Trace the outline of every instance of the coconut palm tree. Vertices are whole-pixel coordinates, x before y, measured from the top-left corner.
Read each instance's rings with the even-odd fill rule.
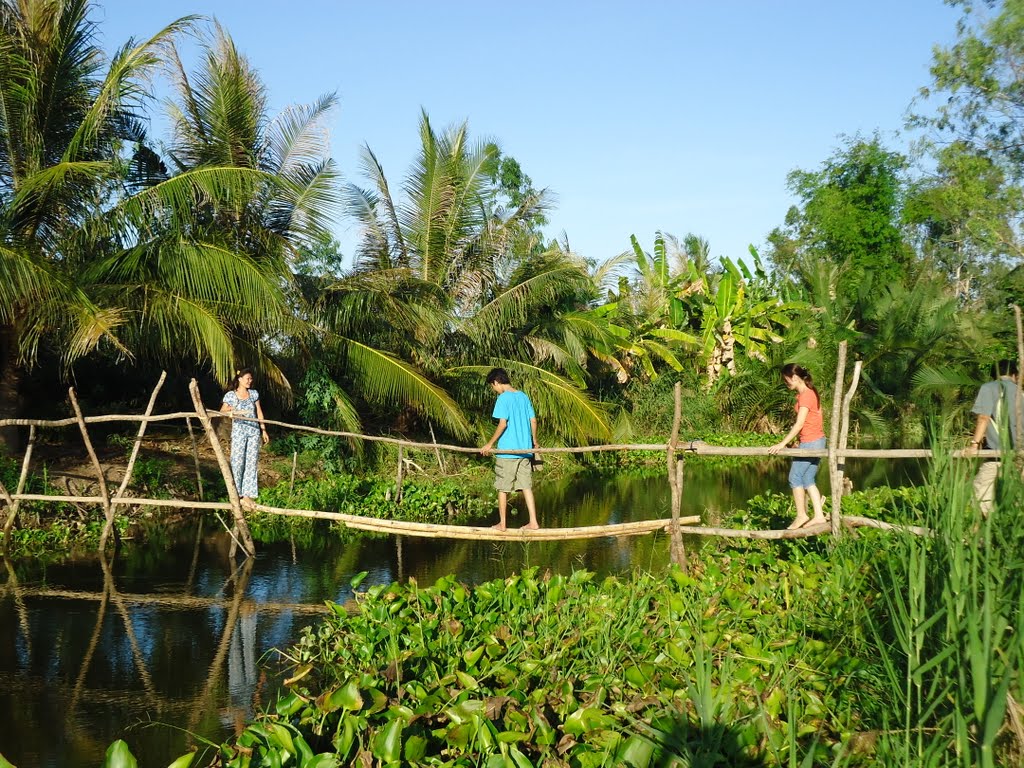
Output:
[[[362,235],[353,273],[325,296],[321,315],[350,372],[358,376],[373,400],[405,391],[404,400],[459,434],[469,427],[461,408],[480,407],[479,370],[501,364],[530,382],[531,393],[549,424],[577,440],[607,431],[600,410],[582,389],[584,320],[578,315],[594,297],[593,285],[582,262],[553,253],[520,252],[524,234],[547,205],[545,192],[525,193],[514,208],[504,211],[493,206],[494,166],[501,154],[492,142],[471,142],[465,122],[438,134],[424,112],[420,122],[420,151],[403,185],[404,196],[397,197],[376,156],[368,147],[363,152],[363,170],[371,185],[367,189],[350,184],[345,190],[349,210],[361,225]],[[374,307],[370,314],[355,308]]]
[[[140,45],[130,40],[107,62],[96,42],[97,28],[89,16],[93,5],[87,0],[0,0],[0,414],[9,415],[18,409],[20,382],[44,338],[62,350],[66,364],[106,341],[128,353],[118,334],[128,319],[120,305],[99,303],[79,269],[108,244],[94,225],[112,199],[123,194],[130,168],[125,151],[145,138],[140,115],[147,91],[145,82],[160,64],[160,53],[174,36],[191,25],[191,19],[180,19]]]
[[[172,136],[164,168],[147,175],[147,185],[115,206],[108,218],[121,247],[95,263],[89,273],[102,287],[102,295],[123,305],[132,318],[123,336],[137,352],[158,356],[168,352],[210,364],[216,376],[226,383],[241,362],[252,365],[284,395],[289,386],[274,356],[275,348],[301,346],[308,333],[308,314],[292,273],[302,250],[322,241],[337,200],[337,171],[327,153],[321,122],[336,101],[330,94],[310,105],[292,106],[273,119],[268,114],[265,89],[258,75],[219,25],[205,42],[201,62],[194,73],[187,75],[174,48],[169,52],[177,98],[170,106]]]

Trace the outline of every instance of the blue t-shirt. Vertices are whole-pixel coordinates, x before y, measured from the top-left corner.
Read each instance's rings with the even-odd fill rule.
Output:
[[[497,449],[528,449],[534,447],[530,420],[536,417],[530,398],[523,392],[516,390],[501,393],[497,398],[492,415],[495,419],[505,419],[507,423],[506,428],[497,441]],[[532,458],[533,454],[508,454],[496,453],[496,457],[509,459]]]

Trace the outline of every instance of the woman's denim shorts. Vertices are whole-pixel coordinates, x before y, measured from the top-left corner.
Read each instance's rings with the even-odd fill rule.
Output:
[[[789,475],[789,483],[791,488],[806,488],[814,486],[820,461],[820,457],[801,457],[794,458]],[[799,443],[798,447],[802,449],[824,449],[826,445],[826,440],[824,436],[816,440]]]

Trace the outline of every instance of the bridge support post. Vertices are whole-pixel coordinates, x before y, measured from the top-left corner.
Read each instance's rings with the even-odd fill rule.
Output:
[[[688,560],[680,528],[680,512],[682,496],[683,462],[677,458],[678,436],[681,418],[681,384],[677,381],[674,388],[674,412],[672,432],[667,451],[667,472],[671,495],[671,502],[670,549],[672,562],[685,572],[688,568]]]
[[[204,428],[223,476],[226,486],[236,529],[241,538],[242,549],[248,557],[255,556],[255,549],[253,540],[242,510],[241,503],[228,460],[212,422],[201,399],[196,380],[192,379],[189,385],[189,389],[197,416]]]

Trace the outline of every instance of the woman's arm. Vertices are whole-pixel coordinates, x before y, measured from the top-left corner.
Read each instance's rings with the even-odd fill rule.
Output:
[[[808,407],[804,406],[799,408],[794,425],[784,439],[768,449],[768,454],[774,455],[785,449],[788,445],[800,432],[804,424],[809,411]]]
[[[262,434],[262,440],[264,444],[269,443],[269,436],[264,421],[264,416],[259,398],[258,398],[255,403],[255,410]]]

